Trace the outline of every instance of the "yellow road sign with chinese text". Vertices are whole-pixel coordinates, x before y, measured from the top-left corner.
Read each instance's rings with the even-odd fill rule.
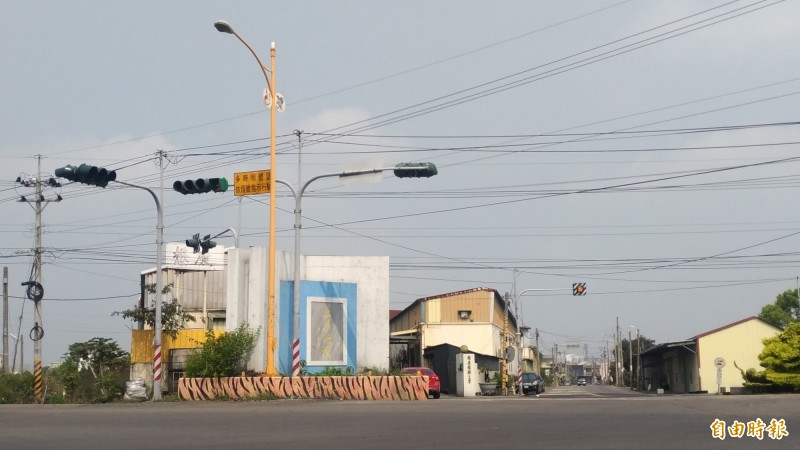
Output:
[[[269,193],[271,170],[262,170],[260,171],[242,172],[234,174],[234,196],[254,195],[268,193]]]

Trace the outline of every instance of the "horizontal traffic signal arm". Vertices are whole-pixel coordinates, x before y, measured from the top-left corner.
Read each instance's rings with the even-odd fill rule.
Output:
[[[204,178],[184,180],[183,181],[179,180],[173,183],[173,189],[185,195],[188,194],[192,194],[212,192],[226,192],[229,185],[227,179],[223,177],[218,178]]]

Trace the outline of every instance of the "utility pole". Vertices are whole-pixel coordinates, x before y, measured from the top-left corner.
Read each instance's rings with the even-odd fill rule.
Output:
[[[522,364],[523,360],[522,357],[523,353],[522,342],[522,324],[519,313],[519,299],[516,295],[516,292],[514,292],[515,306],[515,316],[517,332],[517,377],[515,387],[518,395],[521,395],[521,389],[519,389],[519,384],[521,383],[522,373]]]
[[[41,226],[42,199],[43,200],[40,175],[41,171],[41,155],[37,156],[37,169],[35,201],[36,220],[35,225],[34,274],[34,281],[41,286]],[[43,400],[42,385],[42,347],[41,336],[37,336],[40,338],[34,340],[34,393],[36,400],[40,402]],[[35,328],[39,328],[42,323],[41,299],[37,300],[34,297],[34,322]]]
[[[42,339],[44,334],[43,327],[41,302],[44,292],[42,285],[42,247],[41,243],[42,225],[41,216],[43,210],[47,203],[61,201],[60,195],[54,200],[45,199],[43,192],[43,182],[41,174],[41,155],[37,155],[37,172],[35,177],[31,177],[25,180],[20,177],[16,181],[26,187],[34,187],[34,200],[29,200],[23,194],[18,201],[32,204],[35,214],[35,240],[33,252],[34,258],[34,267],[32,279],[22,284],[27,287],[26,293],[28,298],[34,302],[34,326],[30,334],[31,338],[34,342],[34,397],[39,402],[43,401],[42,382]],[[61,187],[53,178],[48,178],[48,187]]]
[[[299,334],[300,314],[300,287],[301,282],[300,269],[301,265],[300,260],[301,216],[300,203],[296,202],[295,216],[294,251],[294,270],[293,293],[292,362],[292,376],[296,377],[300,375],[300,338]],[[302,186],[301,170],[302,168],[302,157],[303,131],[295,129],[294,133],[298,138],[298,171],[297,186]]]
[[[504,320],[501,341],[501,350],[502,354],[501,367],[501,391],[502,395],[507,395],[508,367],[508,363],[506,347],[506,336],[508,332],[508,318],[509,294],[506,292],[504,299]]]
[[[558,344],[554,344],[552,352],[553,370],[553,379],[556,386],[558,386],[559,385],[558,380],[558,362],[557,358],[558,354]]]
[[[631,388],[632,389],[634,388],[633,383],[633,368],[632,347],[632,339],[631,332],[629,329],[629,369],[631,372],[630,380]]]
[[[161,368],[162,364],[161,344],[162,340],[161,332],[162,328],[162,313],[163,277],[161,266],[163,259],[163,189],[164,172],[166,164],[163,161],[175,163],[177,161],[170,161],[166,152],[159,149],[156,153],[160,175],[159,180],[159,194],[158,198],[153,191],[145,187],[133,185],[128,183],[120,182],[119,183],[128,186],[143,189],[148,191],[154,199],[156,204],[158,217],[157,221],[156,254],[157,262],[155,307],[154,314],[153,363],[153,401],[161,400],[162,395],[162,372]]]
[[[617,316],[616,320],[615,337],[615,364],[616,386],[621,387],[622,385],[621,380],[622,376],[621,371],[622,360],[621,341],[619,325],[619,320]]]
[[[3,272],[3,328],[2,347],[3,351],[2,360],[2,368],[4,372],[9,372],[9,364],[8,357],[9,353],[8,340],[8,267],[4,267]]]
[[[540,352],[541,354],[539,347],[539,337],[538,326],[535,330],[536,350],[536,373],[541,376],[541,367]]]
[[[642,370],[641,363],[641,340],[639,328],[637,328],[637,389],[642,391],[643,378],[641,370]]]

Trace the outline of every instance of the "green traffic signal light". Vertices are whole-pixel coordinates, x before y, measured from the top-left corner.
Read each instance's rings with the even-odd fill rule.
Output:
[[[107,170],[107,169],[95,166],[91,166],[86,164],[82,164],[77,167],[70,165],[55,169],[55,176],[65,178],[68,180],[101,187],[106,187],[109,181],[116,181],[116,172]]]
[[[201,254],[205,254],[206,253],[211,249],[215,247],[216,247],[216,242],[208,239],[205,239],[200,244],[200,245],[202,249]],[[207,236],[207,238],[210,238],[210,236]]]
[[[419,178],[424,177],[428,178],[438,174],[438,171],[436,167],[433,163],[401,163],[396,165],[393,172],[396,177],[401,178]]]
[[[201,244],[199,238],[199,233],[193,236],[193,238],[185,240],[186,246],[193,248],[193,253],[197,253],[199,250]]]
[[[176,181],[172,184],[174,190],[183,194],[191,194],[212,192],[225,192],[228,188],[228,181],[224,178],[203,178],[192,180]]]
[[[56,169],[54,173],[56,177],[64,178],[70,181],[76,181],[76,170],[78,169],[71,165],[67,165]]]

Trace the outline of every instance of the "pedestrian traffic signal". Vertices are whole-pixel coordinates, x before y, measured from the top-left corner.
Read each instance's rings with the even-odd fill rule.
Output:
[[[438,171],[436,167],[433,163],[400,163],[395,166],[394,171],[394,175],[399,178],[417,178],[424,177],[428,178],[438,174]]]
[[[573,283],[572,287],[573,295],[574,296],[581,296],[586,294],[586,283]]]
[[[175,181],[173,184],[173,189],[185,195],[190,194],[213,192],[226,192],[229,186],[226,178],[222,177],[223,178],[202,178],[193,180]]]
[[[186,246],[193,248],[193,253],[197,253],[198,252],[200,248],[200,244],[199,233],[193,236],[193,238],[189,239],[186,240]]]
[[[70,181],[82,183],[102,187],[106,187],[109,181],[116,181],[116,172],[112,170],[110,171],[104,168],[82,164],[77,167],[71,165],[67,165],[56,169],[54,173],[58,177],[64,178]]]

